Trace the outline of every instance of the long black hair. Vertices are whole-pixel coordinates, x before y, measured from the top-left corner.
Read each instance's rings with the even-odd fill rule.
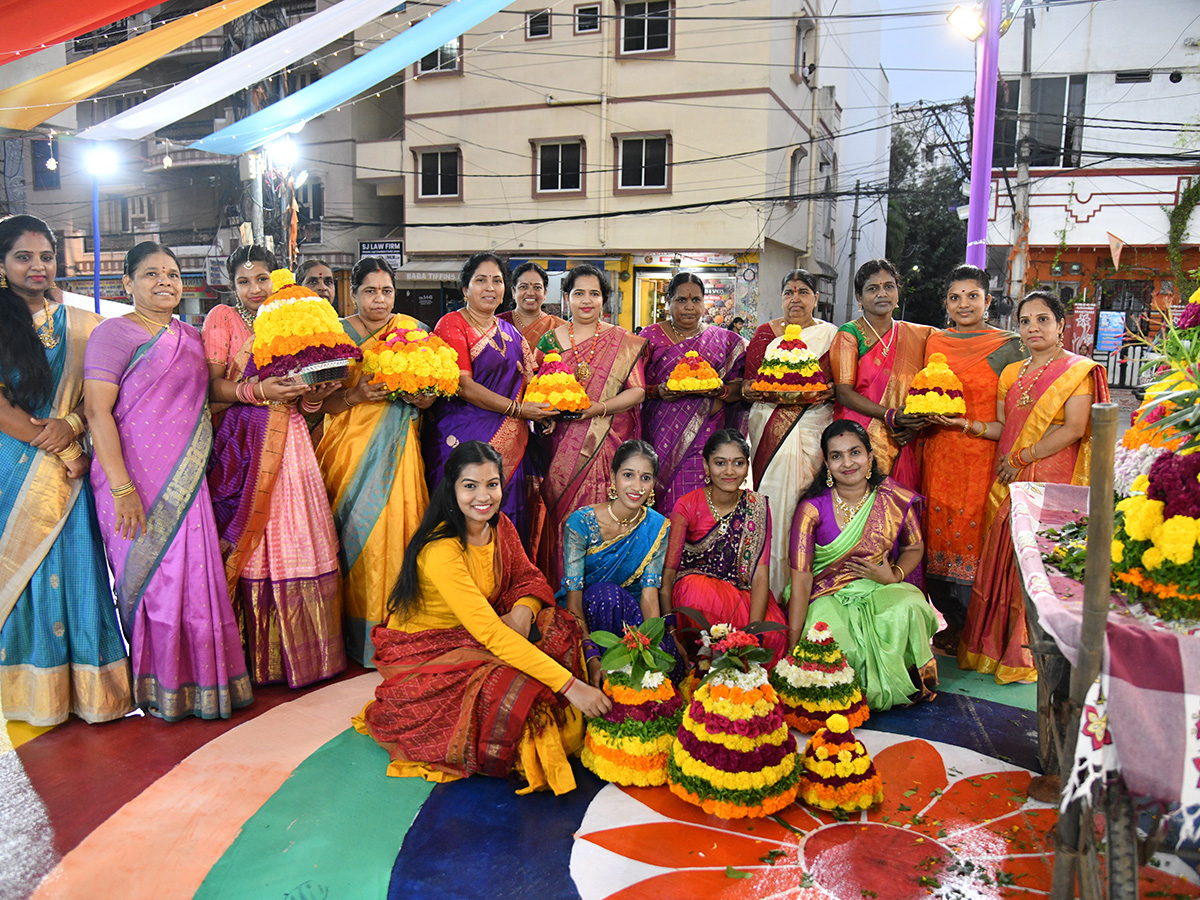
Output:
[[[405,550],[401,570],[389,598],[388,610],[404,619],[416,612],[419,605],[417,560],[420,553],[428,543],[445,538],[457,538],[465,549],[467,538],[466,519],[457,501],[456,486],[466,466],[489,464],[496,465],[502,484],[504,476],[501,454],[489,444],[478,441],[468,441],[458,445],[449,455],[441,480],[431,494],[429,504],[418,528]],[[489,521],[493,528],[498,524],[498,513]]]
[[[847,419],[841,419],[833,422],[824,429],[820,439],[822,458],[827,457],[829,444],[832,439],[844,434],[853,434],[869,453],[872,449],[869,437],[865,429],[857,422]],[[824,462],[800,500],[811,499],[830,489],[827,483],[830,476],[828,466]],[[867,480],[869,487],[873,488],[879,485],[886,477],[877,458],[872,455],[872,466]]]
[[[278,268],[277,257],[264,246],[255,244],[238,246],[227,258],[227,272],[232,286],[236,284],[236,274],[239,267],[249,263],[260,262],[264,264],[269,271],[274,271]],[[236,286],[234,292],[236,297]]]
[[[160,253],[168,255],[180,269],[179,261],[175,253],[171,248],[164,244],[152,241],[145,241],[139,243],[127,252],[123,264],[123,274],[131,278],[136,274],[138,268],[147,257]]]
[[[53,395],[53,377],[48,359],[33,324],[33,318],[26,301],[6,285],[0,292],[0,379],[3,395],[9,403],[31,414],[50,401]],[[46,238],[56,254],[56,244],[53,233],[42,219],[28,215],[13,215],[0,220],[0,260],[6,259],[16,242],[25,234],[35,234]]]

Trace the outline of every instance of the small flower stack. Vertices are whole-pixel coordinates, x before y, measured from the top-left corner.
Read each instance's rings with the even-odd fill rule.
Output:
[[[668,781],[671,792],[711,814],[727,819],[767,816],[791,804],[795,800],[799,771],[795,740],[784,721],[783,709],[762,664],[770,660],[770,651],[760,647],[753,636],[721,623],[708,630],[714,657],[709,674],[697,690],[684,715],[668,764]]]
[[[602,689],[613,701],[613,708],[604,716],[589,721],[581,756],[583,765],[604,780],[623,785],[654,786],[666,784],[668,755],[681,721],[683,701],[666,674],[674,665],[674,659],[658,646],[666,630],[663,618],[647,619],[638,629],[626,626],[623,638],[604,631],[593,631],[589,637],[593,642],[608,648],[600,663],[606,674]]]
[[[380,336],[380,340],[364,353],[362,368],[364,376],[369,376],[372,384],[386,385],[394,399],[404,394],[426,393],[452,397],[458,391],[459,365],[456,351],[441,338],[418,327],[410,328],[396,325]]]
[[[782,336],[771,342],[767,349],[752,386],[755,391],[774,393],[816,393],[826,390],[829,386],[821,370],[819,361],[802,339],[802,328],[798,325],[787,325]]]
[[[296,285],[292,271],[281,269],[271,273],[274,291],[258,310],[254,327],[253,358],[260,378],[298,373],[310,384],[343,379],[347,375],[349,361],[363,358],[361,350],[345,333],[334,309],[328,302],[306,288]]]
[[[869,710],[856,674],[838,646],[825,622],[817,622],[810,628],[805,638],[801,639],[788,657],[781,659],[771,671],[770,682],[780,696],[787,723],[801,732],[810,734],[825,726],[829,717],[835,713],[845,716],[851,727],[857,727],[869,718]]]
[[[905,404],[904,413],[914,415],[966,415],[966,409],[962,382],[949,367],[946,356],[941,353],[932,353],[928,364],[915,375],[910,385]]]
[[[802,771],[800,777],[799,796],[807,804],[824,810],[850,812],[869,809],[883,800],[882,780],[874,766],[866,749],[854,736],[848,719],[839,712],[828,717],[826,726],[818,730],[809,740],[802,755]]]
[[[683,358],[673,369],[669,375],[667,383],[668,390],[680,392],[705,392],[722,388],[722,382],[718,374],[708,361],[702,358],[697,351],[688,351]]]
[[[561,360],[561,355],[556,352],[551,352],[546,354],[539,372],[526,389],[524,401],[547,403],[560,412],[581,412],[590,406],[591,402],[582,386],[569,366]]]

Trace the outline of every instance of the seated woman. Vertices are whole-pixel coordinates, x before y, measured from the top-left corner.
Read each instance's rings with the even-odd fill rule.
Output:
[[[378,741],[392,757],[387,774],[443,782],[477,773],[505,777],[515,769],[529,782],[522,794],[548,787],[558,795],[576,787],[567,756],[583,745],[583,715],[598,716],[612,707],[608,698],[582,680],[580,630],[573,617],[553,605],[553,594],[545,578],[527,558],[513,523],[500,512],[504,482],[500,452],[484,442],[470,441],[459,444],[446,460],[444,475],[408,548],[389,604],[391,616],[386,626],[374,627],[375,662],[384,679],[373,700],[354,721],[357,729]],[[536,621],[536,643],[529,639]]]
[[[785,625],[785,620],[768,587],[771,522],[768,501],[763,495],[741,488],[749,473],[749,442],[739,432],[723,428],[706,441],[703,452],[707,486],[680,497],[672,511],[670,535],[659,605],[665,613],[678,605],[701,611],[711,624],[723,622],[742,628],[753,622],[767,621]],[[763,633],[761,642],[773,652],[772,665],[786,650],[785,634],[781,630]]]
[[[924,556],[919,496],[883,474],[876,463],[865,428],[850,420],[837,420],[824,430],[821,441],[825,465],[796,509],[790,532],[791,596],[789,607],[789,646],[794,646],[813,624],[824,620],[861,680],[871,710],[885,710],[913,699],[933,699],[938,675],[930,641],[938,629],[937,618],[921,590],[908,581]]]
[[[608,502],[583,507],[570,514],[564,525],[565,576],[555,599],[576,617],[587,632],[599,629],[621,635],[625,625],[636,626],[660,614],[659,596],[670,522],[648,504],[653,499],[659,459],[651,446],[645,441],[629,440],[620,445],[613,458]],[[584,640],[589,680],[598,687],[603,679],[598,665],[602,653],[591,641]],[[664,650],[674,653],[674,623],[668,619],[668,633],[661,642]],[[673,676],[683,676],[682,663]]]

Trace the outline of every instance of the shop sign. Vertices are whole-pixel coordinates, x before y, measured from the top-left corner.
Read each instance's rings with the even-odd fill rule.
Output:
[[[382,240],[378,241],[359,241],[359,258],[370,256],[380,257],[387,261],[392,267],[398,269],[403,265],[403,240]]]

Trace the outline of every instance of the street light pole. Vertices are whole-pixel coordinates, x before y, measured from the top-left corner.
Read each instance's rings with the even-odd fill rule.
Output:
[[[972,153],[966,259],[967,263],[986,269],[987,233],[990,206],[990,195],[998,72],[998,56],[1000,32],[1003,15],[1003,0],[985,0],[984,9],[985,29],[979,44]]]

